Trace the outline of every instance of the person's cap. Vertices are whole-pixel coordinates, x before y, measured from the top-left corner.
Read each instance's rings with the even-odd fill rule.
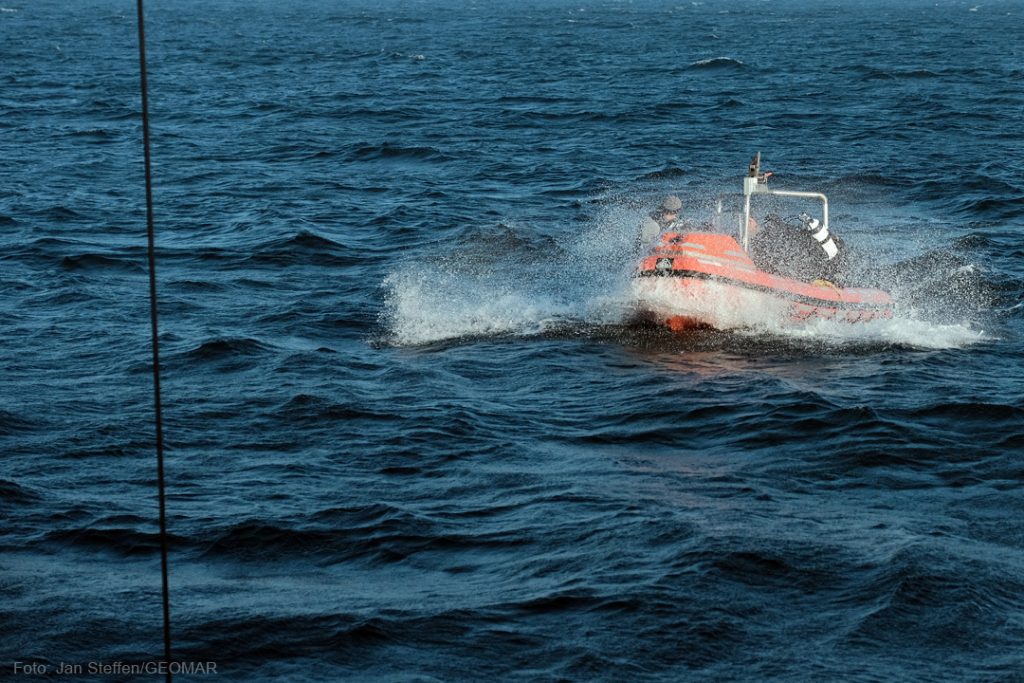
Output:
[[[672,195],[668,195],[661,203],[660,207],[663,211],[678,212],[682,207],[682,203],[678,196]]]

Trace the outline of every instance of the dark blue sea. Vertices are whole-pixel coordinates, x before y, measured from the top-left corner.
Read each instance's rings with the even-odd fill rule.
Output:
[[[146,9],[166,461],[172,647],[177,662],[215,662],[217,675],[179,675],[174,680],[435,682],[518,681],[1024,681],[1024,4],[1016,0],[523,0],[209,0],[150,0]],[[0,0],[0,679],[154,681],[155,675],[89,667],[157,663],[163,652],[141,112],[135,3],[128,0]],[[892,321],[675,333],[631,322],[629,295],[638,222],[667,193],[679,194],[692,216],[711,210],[720,193],[736,193],[756,151],[777,187],[826,192],[834,231],[870,264],[885,268],[897,311]]]

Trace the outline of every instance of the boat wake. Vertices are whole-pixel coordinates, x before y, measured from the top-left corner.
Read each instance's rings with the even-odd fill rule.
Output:
[[[383,303],[380,319],[385,343],[403,347],[496,336],[534,336],[590,327],[621,324],[630,315],[629,282],[632,269],[635,211],[616,207],[590,225],[582,236],[564,241],[532,237],[527,231],[501,225],[490,233],[470,232],[451,251],[418,261],[389,274],[382,283]]]
[[[554,326],[564,325],[566,321],[579,315],[571,302],[560,299],[552,293],[531,291],[527,282],[495,282],[492,278],[453,273],[429,267],[389,275],[383,285],[386,292],[384,319],[388,330],[385,341],[398,346],[413,346],[449,341],[509,335],[529,336],[543,333]]]
[[[933,350],[959,348],[994,339],[992,335],[969,324],[946,324],[911,318],[903,318],[898,316],[891,319],[871,321],[854,326],[841,322],[826,320],[816,320],[798,327],[781,325],[737,330],[739,335],[763,334],[767,333],[796,342],[809,341],[835,346],[855,345],[859,347],[898,347]]]

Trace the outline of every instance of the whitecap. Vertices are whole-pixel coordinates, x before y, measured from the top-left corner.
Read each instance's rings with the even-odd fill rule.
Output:
[[[699,60],[690,64],[687,68],[695,70],[712,69],[718,69],[741,68],[745,66],[744,62],[727,56],[722,56],[718,57]]]

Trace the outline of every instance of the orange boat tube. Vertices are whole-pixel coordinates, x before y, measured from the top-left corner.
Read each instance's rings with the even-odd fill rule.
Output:
[[[642,317],[677,331],[698,328],[729,329],[781,322],[799,324],[818,319],[857,323],[893,317],[893,304],[890,295],[881,290],[865,288],[840,288],[823,281],[811,283],[771,274],[758,269],[748,255],[732,236],[703,232],[667,232],[641,261],[633,282],[634,296],[638,311]]]

